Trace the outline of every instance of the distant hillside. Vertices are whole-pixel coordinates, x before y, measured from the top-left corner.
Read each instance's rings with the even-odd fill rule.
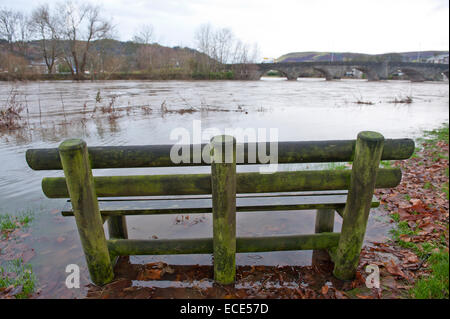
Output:
[[[99,62],[94,59],[101,56],[103,65],[107,62],[112,65],[120,65],[119,69],[111,67],[116,71],[129,71],[153,68],[170,67],[188,67],[189,64],[200,59],[210,59],[208,56],[196,50],[186,47],[167,47],[156,43],[147,45],[137,43],[129,41],[125,42],[109,39],[92,41],[89,56],[90,64]],[[14,54],[22,59],[27,63],[39,63],[43,64],[44,61],[42,56],[40,40],[34,40],[27,43],[26,50],[22,51],[15,47]],[[6,41],[0,39],[0,54],[8,52],[8,45]],[[60,41],[58,48],[68,47],[67,41]],[[58,63],[64,64],[62,57]],[[3,66],[0,60],[0,69]],[[81,41],[80,44],[85,44]]]
[[[387,61],[385,60],[408,62],[416,62],[417,60],[424,61],[429,58],[437,55],[448,54],[450,51],[414,51],[416,52],[411,52],[389,53],[372,55],[368,54],[347,52],[296,52],[286,54],[278,58],[276,62],[311,62],[318,61],[316,62],[327,61]]]
[[[34,80],[38,79],[51,80],[60,80],[72,78],[77,80],[92,79],[138,79],[142,80],[195,79],[203,80],[216,79],[247,79],[251,77],[253,71],[252,66],[240,64],[231,69],[205,54],[189,47],[167,47],[156,43],[150,44],[142,44],[130,41],[125,42],[109,39],[94,41],[90,43],[89,50],[85,54],[86,42],[80,41],[76,43],[77,61],[73,56],[70,42],[63,40],[56,42],[56,56],[50,72],[43,56],[42,41],[31,41],[24,43],[15,42],[12,45],[0,39],[0,80]],[[79,63],[86,57],[84,64]]]

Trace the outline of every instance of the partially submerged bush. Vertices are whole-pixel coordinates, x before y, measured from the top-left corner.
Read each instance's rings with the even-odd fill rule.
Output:
[[[20,113],[24,110],[24,106],[19,102],[17,100],[18,92],[12,89],[11,92],[7,99],[6,106],[0,109],[0,130],[12,130],[20,128],[23,125],[22,120]]]
[[[394,100],[390,101],[390,103],[399,104],[409,104],[413,103],[413,99],[412,96],[404,96],[406,97],[401,97],[397,98],[397,96]]]

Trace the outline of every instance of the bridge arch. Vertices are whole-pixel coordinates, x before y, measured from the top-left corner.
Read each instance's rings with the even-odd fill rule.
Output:
[[[315,67],[312,68],[316,71],[317,71],[324,76],[327,81],[332,81],[330,80],[337,79],[325,68],[323,68],[315,66]]]
[[[395,68],[391,69],[388,75],[389,78],[392,78],[394,76],[400,76],[404,75],[406,80],[410,80],[412,82],[422,82],[426,80],[425,76],[420,72],[419,71],[412,68],[406,67],[398,67],[400,68]]]
[[[403,66],[400,70],[404,73],[411,82],[422,82],[426,80],[425,76],[420,72],[419,71],[412,68],[404,67]]]
[[[288,78],[288,74],[280,68],[271,68],[261,71],[260,76],[260,78],[266,76],[264,75],[268,75],[271,72],[275,71],[279,73],[282,77]]]
[[[379,81],[380,79],[380,78],[377,73],[372,68],[364,66],[355,65],[354,67],[353,65],[353,69],[355,69],[363,73],[368,81]]]
[[[441,73],[447,78],[445,79],[449,80],[449,70],[445,71]]]
[[[255,69],[252,73],[251,79],[260,79],[268,70],[275,70],[279,72],[290,80],[295,80],[300,76],[307,74],[313,74],[321,75],[328,80],[340,79],[345,76],[347,72],[355,69],[364,73],[369,81],[387,80],[398,70],[405,74],[405,77],[414,82],[418,82],[428,80],[443,80],[445,74],[448,78],[448,65],[427,63],[397,62],[388,61],[388,62],[353,61],[317,62],[298,62],[264,63],[255,65]]]

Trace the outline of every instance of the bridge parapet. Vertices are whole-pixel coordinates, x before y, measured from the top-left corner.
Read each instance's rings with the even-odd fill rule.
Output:
[[[408,76],[411,81],[438,81],[443,79],[443,73],[448,77],[449,69],[449,64],[443,64],[422,63],[404,62],[378,62],[356,61],[339,61],[335,62],[327,61],[322,62],[317,61],[313,62],[295,62],[267,63],[255,64],[255,73],[254,78],[258,78],[266,72],[270,70],[275,70],[286,76],[290,80],[294,80],[302,74],[309,73],[313,70],[322,73],[327,80],[332,80],[342,78],[346,73],[355,69],[360,71],[366,74],[367,79],[371,81],[386,80],[394,73],[400,71]]]

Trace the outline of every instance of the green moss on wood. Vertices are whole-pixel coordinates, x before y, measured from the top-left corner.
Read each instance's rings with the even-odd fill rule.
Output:
[[[213,238],[195,238],[193,239],[165,239],[147,240],[125,239],[111,239],[107,241],[109,250],[114,256],[143,255],[160,255],[183,254],[213,254]],[[319,249],[330,249],[338,245],[340,233],[321,233],[319,234],[293,235],[258,237],[238,237],[236,240],[236,253],[242,253],[259,252],[282,251],[308,250]]]
[[[333,232],[334,222],[334,209],[318,209],[317,211],[315,223],[315,233],[329,232]]]
[[[100,176],[94,178],[96,193],[98,197],[145,196],[172,195],[188,195],[211,194],[211,176],[207,174],[175,174],[173,175],[152,175],[130,176]],[[336,190],[344,190],[350,187],[351,170],[322,170],[320,171],[296,171],[278,172],[271,174],[249,173],[238,173],[236,177],[236,187],[237,193],[257,193],[303,191]],[[50,198],[67,198],[68,194],[64,178],[56,177],[50,177],[42,179],[42,188],[46,196]],[[401,180],[401,170],[397,167],[387,169],[378,169],[376,188],[389,188],[397,186]]]
[[[128,234],[126,221],[126,217],[124,216],[119,216],[115,215],[117,216],[109,216],[108,221],[107,219],[108,225],[108,230],[110,239],[111,238],[126,239],[128,238]]]
[[[359,261],[359,257],[364,237],[374,189],[379,165],[383,148],[384,139],[381,134],[374,132],[360,132],[358,136],[355,153],[355,160],[353,164],[350,188],[344,212],[343,222],[339,244],[335,254],[335,263],[334,274],[337,278],[345,280],[353,279]]]
[[[102,285],[111,281],[114,276],[105,237],[102,218],[99,211],[97,199],[94,186],[92,173],[89,164],[87,149],[85,141],[80,140],[67,140],[60,145],[59,150],[62,164],[64,171],[67,187],[71,200],[79,234],[85,255],[90,275],[93,282],[98,285]]]
[[[199,163],[193,163],[193,146],[189,145],[191,158],[190,163],[173,163],[170,158],[170,151],[173,145],[150,145],[148,146],[121,146],[89,147],[89,154],[92,168],[120,168],[143,167],[189,166],[210,165],[203,161]],[[342,140],[340,141],[318,141],[284,142],[278,143],[278,163],[303,163],[326,162],[344,162],[353,161],[356,140]],[[36,170],[43,170],[62,169],[58,150],[54,148],[47,149],[29,149],[26,153],[26,159],[29,166]],[[396,160],[407,159],[413,154],[415,146],[412,139],[387,139],[383,151],[382,160]],[[243,149],[245,153],[244,157],[245,163],[248,163],[247,149],[254,149],[251,143],[245,143],[243,148],[239,146],[238,150]],[[238,152],[238,160],[242,157]],[[266,150],[270,149],[267,143]]]
[[[215,136],[211,142],[211,182],[213,225],[214,268],[214,278],[217,283],[224,284],[229,284],[234,283],[235,279],[236,230],[236,142],[234,138],[230,136]]]
[[[91,168],[119,168],[204,165],[210,162],[193,163],[193,152],[194,146],[190,145],[191,153],[191,163],[174,164],[170,158],[171,145],[100,147],[87,148],[83,141],[74,139],[63,142],[58,149],[36,149],[27,151],[26,160],[30,167],[37,170],[56,169],[64,168],[66,178],[44,178],[42,182],[44,193],[50,198],[70,197],[91,276],[94,282],[101,285],[112,280],[111,258],[122,255],[196,253],[214,253],[215,281],[224,284],[234,283],[235,271],[235,253],[283,250],[314,249],[329,249],[335,263],[335,275],[342,279],[351,279],[355,271],[365,231],[369,209],[375,204],[372,200],[373,189],[394,187],[400,183],[401,172],[398,168],[378,169],[380,160],[395,160],[409,158],[414,150],[414,142],[409,139],[384,140],[381,134],[374,132],[361,132],[356,141],[283,142],[278,144],[278,163],[342,162],[355,160],[351,171],[324,170],[320,171],[279,172],[272,174],[246,173],[236,174],[236,157],[248,163],[248,149],[253,148],[251,143],[237,149],[245,154],[236,154],[236,142],[231,136],[223,143],[216,138],[212,140],[212,155],[211,174],[92,177]],[[173,195],[192,195],[212,193],[213,227],[213,239],[164,240],[148,241],[122,239],[127,237],[125,215],[131,213],[143,214],[176,213],[178,209],[105,211],[103,221],[108,216],[108,227],[112,239],[107,242],[104,235],[97,197]],[[317,205],[313,208],[320,208],[316,221],[316,234],[312,235],[264,237],[260,238],[236,238],[236,193],[254,193],[333,190],[350,189],[344,211],[341,205]],[[232,163],[219,162],[217,149],[231,142],[233,146]],[[337,209],[344,218],[341,236],[332,232],[334,212],[330,208]],[[287,205],[279,204],[271,205],[270,210],[295,209],[305,209],[309,204]],[[240,207],[240,211],[252,211],[261,206]],[[191,208],[195,211],[209,208]]]

